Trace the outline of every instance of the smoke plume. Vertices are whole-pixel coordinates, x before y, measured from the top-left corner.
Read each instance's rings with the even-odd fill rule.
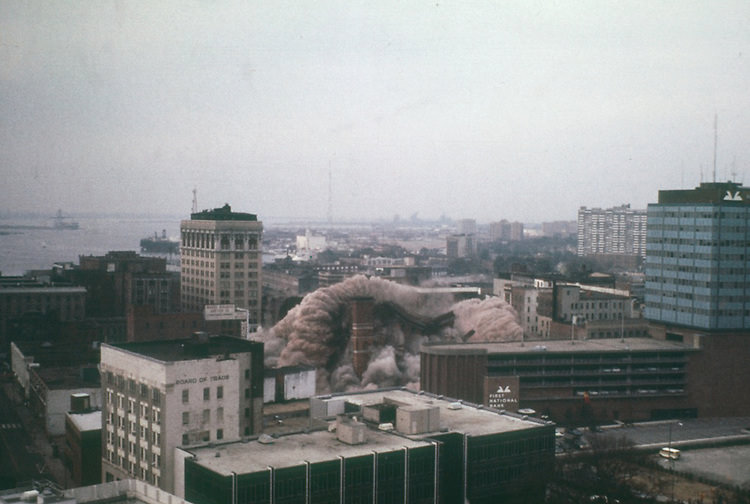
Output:
[[[516,320],[515,311],[500,298],[472,299],[454,303],[451,294],[421,294],[415,289],[375,277],[369,278],[359,275],[309,294],[270,330],[260,335],[265,344],[267,366],[309,365],[316,368],[318,376],[317,393],[348,391],[393,386],[408,386],[415,389],[419,387],[420,343],[427,341],[460,342],[470,332],[470,342],[520,340],[522,331]],[[351,325],[350,300],[355,297],[370,297],[374,299],[374,341],[368,366],[360,379],[353,370],[350,340]],[[451,311],[454,315],[453,324],[445,327],[423,323]]]

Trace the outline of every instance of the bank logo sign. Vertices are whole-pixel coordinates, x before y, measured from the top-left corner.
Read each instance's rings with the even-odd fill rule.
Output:
[[[723,200],[730,201],[743,201],[742,194],[738,191],[733,192],[731,191],[726,191],[726,195],[724,196]]]
[[[509,411],[517,411],[519,407],[519,378],[516,376],[508,376],[506,377],[487,377],[485,380],[485,404],[491,408],[508,410]]]

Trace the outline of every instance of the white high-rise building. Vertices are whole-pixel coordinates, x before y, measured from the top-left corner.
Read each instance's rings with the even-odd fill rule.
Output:
[[[262,428],[263,400],[263,344],[227,336],[209,336],[205,333],[196,333],[191,339],[167,340],[101,345],[102,409],[102,481],[133,478],[145,481],[170,492],[174,491],[174,452],[176,447],[226,440],[237,440],[260,432]]]
[[[228,204],[221,208],[191,214],[191,219],[181,221],[181,297],[183,311],[202,311],[205,305],[223,305],[234,304],[237,308],[248,309],[249,331],[256,329],[261,322],[262,264],[262,224],[254,214],[233,212]]]
[[[646,250],[646,235],[647,223],[646,210],[631,209],[629,204],[606,209],[581,207],[578,212],[578,236],[577,255],[582,256],[600,254],[620,254],[637,255],[645,258]]]

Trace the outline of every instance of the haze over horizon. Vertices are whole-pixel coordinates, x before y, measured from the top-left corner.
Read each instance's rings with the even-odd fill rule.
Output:
[[[504,219],[532,222],[574,219],[579,206],[607,207],[628,203],[636,209],[656,201],[658,190],[693,187],[713,177],[714,115],[718,115],[717,180],[748,182],[750,106],[750,2],[735,1],[522,3],[462,2],[357,2],[326,0],[312,4],[292,2],[184,2],[132,3],[113,0],[62,2],[6,0],[0,4],[0,157],[2,210],[188,214],[195,187],[200,209],[231,203],[234,210],[255,213],[261,217],[327,217],[330,171],[333,220],[424,217],[476,218],[480,222]]]

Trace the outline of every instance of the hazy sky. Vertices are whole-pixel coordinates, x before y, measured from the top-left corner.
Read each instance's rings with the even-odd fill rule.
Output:
[[[403,216],[475,218],[483,222],[505,218],[530,222],[574,218],[579,206],[610,206],[626,203],[638,208],[656,200],[658,189],[692,187],[712,177],[714,114],[718,114],[718,178],[750,182],[750,11],[749,1],[474,1],[220,1],[0,1],[0,210],[128,211],[188,214],[195,186],[201,209],[230,203],[234,209],[266,216],[327,216],[331,167],[333,219]]]

